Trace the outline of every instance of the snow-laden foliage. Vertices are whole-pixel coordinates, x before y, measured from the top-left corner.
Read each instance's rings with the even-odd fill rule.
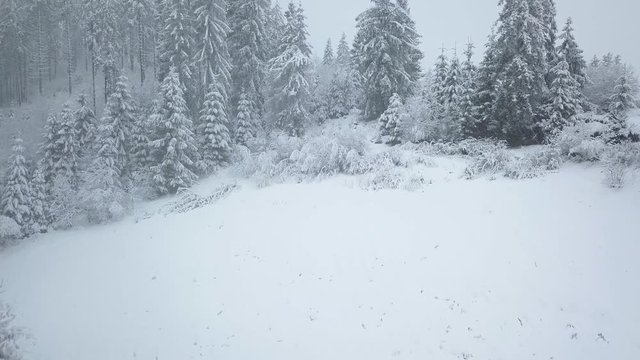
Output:
[[[595,56],[587,68],[586,71],[589,81],[585,86],[583,91],[586,98],[599,109],[605,111],[609,110],[609,103],[619,79],[626,74],[628,82],[631,87],[632,94],[635,96],[638,92],[638,80],[629,67],[623,63],[622,58],[609,53],[600,58]]]
[[[14,323],[15,319],[15,315],[9,306],[0,301],[0,359],[5,360],[18,360],[22,359],[20,343],[26,336],[26,334],[22,328],[17,327]],[[0,216],[0,243],[1,245],[2,236],[3,220]]]
[[[309,116],[307,103],[309,96],[309,72],[311,64],[311,49],[307,39],[308,35],[305,15],[301,6],[297,6],[292,2],[285,13],[286,22],[278,56],[272,59],[269,64],[274,88],[274,96],[271,100],[273,109],[276,113],[277,125],[286,131],[292,136],[301,136]]]
[[[573,19],[568,18],[564,27],[559,37],[560,43],[557,50],[560,58],[565,60],[567,63],[569,72],[573,78],[578,84],[579,89],[583,89],[588,80],[586,72],[587,65],[583,56],[583,52],[580,48],[574,36]]]
[[[78,158],[83,158],[94,146],[97,128],[95,115],[89,104],[85,95],[81,94],[77,100],[79,107],[75,112],[75,134],[77,138],[78,154]]]
[[[570,67],[567,61],[563,59],[551,70],[551,75],[554,79],[550,88],[551,96],[545,108],[544,114],[546,118],[543,120],[542,127],[546,134],[550,134],[552,136],[559,131],[575,122],[575,118],[582,110],[582,95],[580,92],[580,84],[574,77],[570,71]]]
[[[230,30],[227,20],[226,11],[227,1],[221,0],[196,0],[192,5],[194,9],[195,29],[195,42],[196,46],[195,61],[200,64],[201,86],[203,91],[207,91],[212,83],[216,82],[221,84],[225,93],[229,93],[231,78],[231,61],[228,49],[227,36]]]
[[[188,188],[197,181],[196,167],[198,158],[198,145],[193,132],[193,123],[189,116],[187,107],[183,96],[184,92],[178,74],[173,68],[166,77],[161,86],[159,111],[152,116],[152,125],[153,129],[151,137],[152,153],[152,164],[151,168],[157,191],[161,194],[173,193],[182,188]]]
[[[0,197],[0,214],[14,220],[19,227],[23,236],[29,235],[30,231],[32,201],[31,197],[32,193],[29,178],[28,164],[25,158],[23,142],[20,137],[15,137],[14,142],[12,156],[7,168],[6,183]]]
[[[400,131],[402,118],[401,109],[403,105],[402,100],[398,94],[394,94],[390,100],[388,109],[380,116],[379,123],[379,129],[381,141],[389,145],[398,145],[401,141]]]
[[[235,131],[235,141],[237,144],[244,145],[248,143],[256,134],[256,128],[255,119],[257,115],[254,109],[254,105],[245,93],[242,93],[239,98],[236,114]]]
[[[21,227],[11,218],[4,216],[0,215],[0,249],[5,246],[10,244],[17,239],[19,239],[22,235]]]
[[[420,63],[423,56],[422,52],[418,49],[420,36],[416,30],[416,25],[410,15],[409,9],[390,0],[373,0],[371,7],[358,16],[356,25],[358,30],[354,43],[353,54],[357,69],[364,80],[363,88],[365,96],[364,113],[365,118],[372,120],[377,118],[388,108],[389,100],[393,94],[397,94],[404,99],[414,93],[421,70]]]
[[[226,99],[224,96],[224,89],[222,83],[210,85],[200,116],[198,127],[198,133],[200,141],[200,149],[202,161],[201,167],[205,173],[210,173],[216,169],[228,163],[230,159],[232,148],[232,144],[229,126],[230,126],[226,108]]]

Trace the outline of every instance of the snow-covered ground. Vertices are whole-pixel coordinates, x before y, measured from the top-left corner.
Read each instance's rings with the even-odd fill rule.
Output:
[[[640,288],[638,284],[640,244],[640,183],[632,180],[623,190],[613,191],[604,186],[599,166],[565,165],[559,172],[531,180],[488,179],[462,180],[460,162],[438,157],[429,183],[418,191],[364,191],[353,177],[341,176],[309,184],[286,184],[257,188],[241,181],[240,189],[212,205],[185,214],[153,216],[136,222],[135,217],[112,225],[48,234],[0,253],[0,277],[5,281],[3,298],[15,308],[19,322],[34,336],[26,348],[28,359],[66,360],[179,359],[318,359],[640,359]],[[220,179],[203,184],[195,190],[206,194],[219,185]],[[164,203],[160,200],[143,210],[150,211]]]

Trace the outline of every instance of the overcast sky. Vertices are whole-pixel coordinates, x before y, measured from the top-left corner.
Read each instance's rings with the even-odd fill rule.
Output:
[[[559,28],[562,28],[567,17],[573,17],[577,40],[585,52],[585,57],[589,60],[596,54],[602,54],[610,51],[622,55],[625,61],[632,64],[636,70],[640,72],[640,0],[557,0]],[[441,47],[453,48],[457,45],[460,53],[470,37],[477,46],[483,46],[489,33],[491,26],[497,18],[499,10],[497,4],[499,0],[410,0],[411,11],[422,37],[422,47],[429,65],[433,62]],[[330,36],[336,44],[342,32],[347,33],[350,43],[355,29],[355,17],[370,5],[370,0],[298,0],[302,3],[308,17],[311,40],[316,54],[322,54],[326,41]],[[282,6],[286,6],[287,0],[279,0]]]

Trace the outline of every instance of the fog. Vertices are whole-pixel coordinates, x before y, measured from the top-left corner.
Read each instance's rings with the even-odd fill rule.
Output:
[[[589,61],[595,53],[600,55],[609,51],[622,55],[625,61],[633,65],[636,70],[640,68],[640,47],[635,37],[640,36],[640,24],[637,19],[640,14],[640,1],[636,0],[557,0],[559,29],[562,28],[567,17],[573,17],[576,37],[585,52],[585,56]],[[461,50],[470,38],[479,48],[479,53],[499,13],[498,0],[414,0],[410,2],[413,15],[423,39],[422,47],[425,53],[425,62],[431,64],[442,48]],[[355,30],[355,17],[370,4],[370,0],[300,0],[304,7],[309,21],[311,39],[316,54],[321,54],[327,40],[330,36],[336,43],[343,31],[351,39]],[[286,5],[285,0],[280,0],[281,5]]]

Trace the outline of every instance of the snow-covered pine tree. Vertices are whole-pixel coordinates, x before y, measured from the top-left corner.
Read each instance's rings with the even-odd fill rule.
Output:
[[[41,146],[42,160],[42,166],[45,179],[47,183],[51,183],[58,174],[61,155],[58,146],[60,123],[55,114],[49,114],[45,126],[44,141]]]
[[[548,91],[546,79],[548,62],[549,29],[551,26],[544,21],[549,17],[543,13],[539,0],[504,0],[499,20],[494,49],[488,49],[495,56],[496,84],[495,98],[490,116],[492,120],[489,130],[499,138],[506,140],[510,145],[515,146],[539,142],[538,133],[539,125],[537,115],[543,104]]]
[[[82,175],[82,185],[79,192],[80,206],[86,211],[88,219],[91,223],[102,223],[118,217],[123,214],[126,204],[126,193],[122,184],[120,166],[121,156],[117,145],[118,141],[118,134],[114,127],[114,122],[108,117],[103,117],[100,121],[96,141],[96,155],[88,169]]]
[[[336,52],[335,60],[338,65],[339,66],[345,69],[351,69],[352,67],[351,51],[348,43],[347,38],[345,32],[341,36]]]
[[[278,56],[278,52],[281,45],[281,42],[286,20],[284,17],[283,13],[278,1],[276,1],[274,5],[267,10],[267,20],[265,24],[265,40],[267,44],[266,56],[266,60],[269,60]]]
[[[135,27],[137,46],[137,53],[141,85],[144,85],[146,77],[148,42],[148,35],[152,27],[150,21],[152,17],[153,3],[151,0],[126,0],[126,12],[129,17],[129,21],[133,23]]]
[[[149,137],[151,129],[151,123],[148,114],[150,113],[143,112],[138,109],[134,115],[135,121],[131,129],[130,146],[129,155],[131,171],[138,174],[146,174],[148,171],[148,167],[151,162],[151,151]],[[155,109],[157,109],[157,102],[154,100],[151,113],[155,113]],[[135,177],[139,180],[142,180],[138,177]]]
[[[396,145],[401,142],[400,135],[400,130],[401,112],[403,104],[402,99],[398,94],[394,94],[389,101],[389,108],[379,117],[379,129],[381,138],[383,142],[389,145]]]
[[[28,165],[25,158],[22,137],[16,136],[14,140],[11,157],[7,167],[6,182],[0,200],[0,205],[1,215],[5,216],[15,221],[20,228],[23,236],[27,236],[30,234],[31,208],[32,204],[31,199],[31,191],[29,177]]]
[[[101,127],[104,127],[99,132],[101,137],[107,137],[113,140],[117,155],[114,161],[120,175],[124,177],[128,176],[130,172],[130,158],[131,136],[135,121],[134,112],[134,103],[127,86],[127,78],[124,76],[120,76],[116,84],[114,91],[109,98],[101,120]]]
[[[151,139],[151,144],[153,151],[153,163],[151,168],[156,189],[160,194],[175,193],[180,189],[192,186],[198,179],[196,168],[198,157],[198,149],[197,142],[192,131],[193,124],[189,117],[182,87],[177,69],[172,68],[163,81],[160,90],[160,96],[161,102],[159,112],[153,115],[153,133]]]
[[[473,137],[475,134],[475,122],[474,99],[477,87],[476,79],[477,75],[477,67],[473,62],[474,46],[472,43],[468,43],[465,52],[465,60],[462,66],[462,93],[460,97],[460,101],[459,106],[462,125],[463,136],[468,137]]]
[[[30,224],[31,230],[35,233],[42,233],[47,232],[51,223],[51,216],[49,208],[49,200],[47,188],[43,171],[42,171],[41,166],[37,166],[33,172],[30,181],[31,186],[30,187],[31,192],[30,196],[31,202],[31,213]]]
[[[613,123],[614,128],[622,129],[626,126],[627,114],[628,110],[635,107],[635,101],[629,79],[628,71],[625,68],[625,70],[616,83],[613,94],[609,100],[609,114]]]
[[[231,70],[231,63],[227,43],[227,36],[230,30],[229,26],[227,22],[226,11],[227,4],[226,0],[196,0],[194,4],[195,13],[196,31],[195,41],[197,46],[197,50],[195,54],[195,60],[199,64],[201,76],[200,85],[203,92],[206,93],[211,85],[215,80],[223,85],[225,93],[230,92]]]
[[[95,115],[85,95],[81,94],[77,100],[80,107],[76,111],[74,116],[75,118],[75,125],[74,125],[76,133],[78,149],[78,158],[82,158],[87,154],[89,149],[93,148],[93,143],[95,139],[97,128]]]
[[[224,95],[224,89],[221,83],[214,83],[209,86],[209,91],[206,96],[199,120],[198,132],[200,140],[200,149],[202,156],[203,165],[201,167],[206,173],[210,173],[229,162],[232,149],[232,141],[229,128],[229,121],[226,109],[226,99]]]
[[[388,107],[389,101],[393,94],[398,94],[401,98],[406,98],[414,92],[421,72],[420,65],[422,54],[418,48],[420,36],[417,32],[415,23],[411,17],[408,9],[390,0],[372,0],[372,6],[357,17],[357,33],[354,43],[353,53],[357,69],[364,80],[363,86],[365,94],[364,117],[368,119],[377,119]]]
[[[65,177],[75,187],[78,181],[77,177],[79,168],[79,161],[78,154],[80,150],[75,126],[76,122],[74,114],[70,108],[69,104],[65,103],[60,116],[60,121],[58,130],[56,148],[59,152],[60,157],[57,166],[57,175]]]
[[[329,38],[326,44],[322,61],[323,65],[327,66],[331,66],[334,64],[335,58],[334,52],[331,39]]]
[[[492,32],[485,47],[487,49],[477,71],[476,82],[476,90],[473,99],[474,104],[473,113],[474,121],[473,125],[465,128],[465,135],[478,138],[486,138],[496,135],[491,133],[490,129],[496,129],[497,127],[492,116],[493,112],[493,107],[496,98],[496,94],[498,70],[496,41],[496,33]]]
[[[279,56],[270,61],[270,69],[273,73],[275,91],[273,102],[279,126],[284,129],[292,136],[301,136],[308,117],[307,103],[309,95],[309,84],[308,77],[311,64],[311,49],[307,39],[308,35],[305,15],[303,9],[292,2],[285,13],[286,24]]]
[[[269,5],[268,0],[229,0],[228,15],[230,30],[228,39],[229,49],[233,67],[232,74],[232,81],[231,102],[232,108],[237,109],[240,97],[243,92],[248,100],[253,104],[256,115],[261,115],[264,101],[262,87],[265,77],[268,46],[268,39],[266,39],[266,22]]]
[[[581,90],[583,88],[587,81],[586,69],[587,65],[583,55],[583,52],[580,48],[574,36],[573,22],[571,18],[568,18],[565,26],[559,37],[561,42],[557,49],[558,53],[569,65],[569,72],[578,82]]]
[[[246,145],[251,139],[255,137],[254,114],[253,106],[244,91],[240,96],[236,113],[235,138],[235,143],[242,145]]]
[[[554,80],[551,86],[551,96],[550,101],[546,108],[545,114],[547,117],[543,124],[543,129],[546,135],[555,135],[565,127],[572,124],[575,120],[575,116],[582,111],[581,105],[582,101],[582,97],[579,89],[581,84],[572,76],[568,62],[563,59],[551,70],[551,75]]]
[[[160,35],[160,44],[159,59],[160,63],[159,74],[159,80],[162,81],[169,73],[171,68],[174,68],[178,76],[180,83],[185,89],[187,102],[190,106],[194,98],[194,72],[193,65],[194,41],[195,31],[193,25],[192,13],[189,4],[189,0],[167,0],[164,6],[165,26]]]
[[[460,62],[456,54],[454,54],[451,61],[446,74],[444,84],[444,94],[446,103],[452,111],[458,112],[461,97],[464,89],[463,84],[464,79]]]
[[[557,14],[555,0],[530,0],[530,7],[532,10],[532,14],[538,18],[544,29],[546,58],[548,66],[554,66],[558,61],[556,49],[556,45],[558,28],[556,20]]]
[[[443,108],[445,107],[448,102],[447,89],[446,85],[447,77],[449,73],[449,61],[446,56],[443,48],[440,55],[438,56],[433,73],[432,91],[438,104]]]

